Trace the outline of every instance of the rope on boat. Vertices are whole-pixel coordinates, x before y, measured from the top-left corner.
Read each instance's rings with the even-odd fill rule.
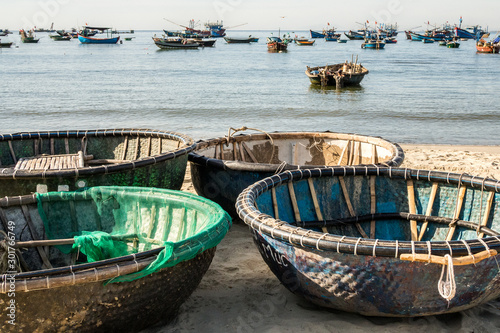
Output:
[[[442,270],[440,278],[438,282],[438,290],[441,296],[449,302],[453,299],[456,293],[456,283],[454,273],[454,269],[452,257],[447,254],[443,257],[447,260],[447,265],[442,265]],[[443,282],[444,275],[446,270],[446,278]]]
[[[229,145],[229,139],[233,137],[233,135],[237,133],[238,132],[246,131],[247,130],[251,130],[263,133],[264,134],[270,139],[272,147],[272,151],[271,158],[269,163],[272,164],[272,159],[274,155],[275,149],[274,141],[271,135],[267,132],[259,129],[246,127],[247,126],[243,126],[243,127],[237,129],[230,127],[228,131],[227,141],[227,145]]]

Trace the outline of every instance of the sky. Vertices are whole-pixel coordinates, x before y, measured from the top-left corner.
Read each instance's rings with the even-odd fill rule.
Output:
[[[143,30],[180,29],[177,25],[170,23],[166,19],[185,26],[192,19],[201,24],[207,21],[223,20],[226,27],[242,30],[314,30],[326,28],[328,23],[339,30],[360,29],[363,22],[376,23],[398,23],[400,30],[418,28],[423,30],[427,28],[427,22],[438,25],[448,22],[452,25],[459,23],[459,17],[463,16],[463,25],[480,25],[492,31],[500,31],[500,21],[497,16],[500,11],[500,0],[418,0],[353,0],[349,1],[329,0],[313,0],[307,1],[289,0],[146,0],[3,0],[0,6],[0,29],[16,30],[22,28],[47,28],[54,22],[54,29],[67,29],[84,25],[108,26],[121,30]]]

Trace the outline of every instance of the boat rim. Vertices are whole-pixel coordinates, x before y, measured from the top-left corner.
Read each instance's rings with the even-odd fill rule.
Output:
[[[70,176],[91,175],[103,173],[110,173],[143,167],[170,160],[182,155],[187,154],[195,149],[196,145],[191,137],[177,132],[146,129],[99,129],[95,130],[78,130],[56,131],[22,132],[10,134],[0,134],[0,142],[5,141],[29,139],[71,138],[118,136],[129,135],[138,137],[143,135],[151,137],[170,139],[176,140],[184,144],[173,151],[166,152],[161,154],[124,162],[107,165],[94,166],[88,166],[75,169],[57,170],[34,170],[30,171],[16,170],[12,167],[8,168],[0,168],[0,179],[11,178],[16,179],[43,178],[59,176],[70,177]]]
[[[480,239],[445,241],[395,241],[338,235],[320,232],[302,228],[300,223],[294,225],[261,212],[255,207],[256,198],[264,192],[282,184],[311,178],[349,176],[381,176],[390,178],[410,180],[421,180],[478,188],[498,193],[500,192],[500,180],[486,178],[448,172],[402,168],[372,166],[350,166],[287,171],[268,177],[249,186],[239,196],[235,206],[240,218],[255,231],[288,245],[313,250],[333,252],[348,254],[397,258],[402,254],[413,254],[436,255],[456,257],[476,254],[485,250],[495,250],[500,251],[500,236],[491,236]],[[452,223],[463,222],[474,222],[453,220]]]
[[[336,136],[335,138],[341,140],[349,140],[362,139],[358,141],[374,144],[377,144],[391,151],[394,156],[389,160],[379,164],[388,167],[394,167],[400,165],[404,159],[404,154],[403,150],[398,144],[377,136],[370,136],[351,133],[343,133],[326,131],[324,132],[305,132],[301,131],[293,132],[288,131],[284,132],[277,131],[268,133],[239,134],[228,138],[227,136],[197,141],[195,149],[188,154],[188,160],[192,163],[211,167],[222,170],[250,170],[260,172],[275,172],[279,170],[313,169],[315,168],[330,167],[325,165],[315,166],[307,166],[288,164],[255,163],[251,162],[223,160],[204,156],[196,153],[196,151],[211,146],[222,144],[228,145],[235,142],[241,142],[267,139],[269,134],[274,139],[285,139],[296,136],[300,134],[312,136],[329,138],[331,136]]]

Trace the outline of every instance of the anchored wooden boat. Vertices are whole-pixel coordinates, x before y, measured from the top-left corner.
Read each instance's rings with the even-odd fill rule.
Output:
[[[274,273],[289,290],[318,305],[371,316],[394,316],[405,317],[431,315],[461,311],[500,297],[500,269],[498,265],[500,242],[500,181],[464,175],[431,171],[367,166],[288,171],[265,179],[247,188],[239,197],[236,205],[240,218],[252,228],[255,241],[264,259]]]
[[[148,186],[175,189],[180,189],[183,181],[187,160],[187,154],[196,147],[191,138],[178,133],[143,129],[104,129],[98,130],[53,131],[41,132],[27,132],[0,135],[0,197],[26,194],[43,191],[55,191],[61,186],[71,191],[82,187],[103,185]]]
[[[447,47],[448,48],[459,48],[460,44],[459,42],[455,41],[449,41],[449,43],[448,41],[446,45]]]
[[[0,48],[9,48],[11,47],[13,43],[11,42],[1,42],[0,40]]]
[[[57,34],[59,35],[49,35],[49,37],[55,41],[68,41],[72,39],[73,38],[69,35],[61,35]]]
[[[237,131],[249,130],[248,127],[236,130],[230,129],[229,136],[199,141],[195,151],[189,155],[193,184],[198,194],[216,202],[231,214],[235,215],[234,205],[237,197],[243,189],[257,181],[283,170],[311,168],[322,166],[370,164],[397,166],[403,162],[404,154],[401,148],[397,145],[381,138],[359,135],[328,132],[281,132],[234,135]]]
[[[0,252],[9,256],[9,260],[1,263],[13,266],[0,273],[0,308],[7,309],[15,299],[15,326],[9,323],[8,310],[4,310],[0,328],[1,332],[137,332],[151,325],[170,321],[175,317],[180,306],[196,288],[210,265],[217,245],[225,235],[231,224],[229,216],[217,205],[203,198],[184,192],[152,188],[116,187],[94,187],[83,191],[71,192],[56,192],[0,199]]]
[[[337,88],[341,88],[345,86],[359,85],[365,75],[370,72],[360,64],[354,63],[345,63],[316,67],[307,67],[305,73],[309,78],[311,83],[316,84],[320,84],[323,86],[331,86],[335,85]]]
[[[384,49],[384,48],[386,44],[384,41],[376,39],[365,39],[365,41],[361,44],[361,48],[366,49]]]
[[[155,45],[161,49],[197,49],[201,45],[198,43],[193,41],[189,41],[185,39],[177,38],[165,38],[167,39],[159,38],[154,38],[153,36],[153,38]]]
[[[78,35],[79,41],[83,44],[116,44],[120,40],[120,36],[114,37],[112,36],[113,32],[112,33],[112,28],[104,27],[96,27],[84,26],[82,31]],[[92,37],[96,34],[95,31],[106,32],[108,36],[104,38]]]
[[[500,49],[500,43],[491,42],[487,42],[483,38],[476,43],[476,49],[478,53],[499,53]]]
[[[38,43],[40,39],[35,36],[33,31],[31,30],[30,30],[27,32],[23,29],[20,30],[21,41],[24,43]]]
[[[310,41],[306,39],[295,39],[295,43],[298,45],[303,45],[310,46],[314,45],[315,41],[315,40]]]
[[[249,36],[248,38],[227,37],[224,37],[224,40],[229,44],[237,44],[246,43],[250,43],[254,42],[254,37]]]
[[[287,45],[288,43],[283,41],[280,37],[267,37],[267,46],[269,51],[276,52],[280,52],[287,51]]]

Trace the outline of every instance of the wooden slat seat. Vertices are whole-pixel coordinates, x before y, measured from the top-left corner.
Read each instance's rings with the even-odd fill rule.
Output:
[[[54,170],[73,169],[80,168],[85,166],[85,161],[93,158],[93,156],[91,155],[84,156],[82,152],[75,154],[47,155],[41,155],[29,157],[23,157],[18,160],[15,167],[15,170],[33,171],[36,170]]]

